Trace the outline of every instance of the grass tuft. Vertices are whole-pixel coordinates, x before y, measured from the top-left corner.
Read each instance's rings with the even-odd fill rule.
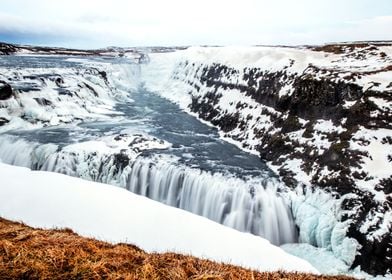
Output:
[[[257,272],[232,265],[222,264],[189,256],[172,253],[156,254],[149,254],[133,245],[123,244],[114,245],[88,238],[81,237],[69,230],[48,230],[34,229],[25,225],[0,218],[0,279],[118,279],[139,280],[148,279],[159,280],[163,279],[172,280],[180,279],[199,280],[260,279],[284,279],[291,280],[304,279],[308,280],[319,279],[353,279],[345,276],[321,276],[299,273],[289,273],[281,271],[275,272]]]

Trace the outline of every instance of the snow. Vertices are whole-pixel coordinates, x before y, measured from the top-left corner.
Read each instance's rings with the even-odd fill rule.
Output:
[[[356,183],[359,187],[374,194],[376,199],[381,202],[385,201],[385,194],[381,191],[375,191],[374,186],[381,180],[390,176],[391,176],[392,164],[389,159],[392,154],[392,146],[385,139],[392,137],[392,132],[388,129],[382,129],[382,128],[375,130],[359,127],[359,129],[355,134],[350,142],[350,149],[358,150],[366,153],[366,156],[362,156],[360,163],[359,161],[360,168],[357,170],[366,172],[371,176],[369,176],[363,180],[357,180]]]
[[[336,132],[340,133],[344,131],[344,129],[340,126],[335,126],[331,120],[317,120],[317,121],[313,127],[313,129],[324,133],[329,133]]]
[[[158,62],[166,61],[166,67],[160,67],[161,74],[166,73],[157,79],[167,80],[170,71],[166,72],[174,65],[186,61],[190,61],[196,64],[210,65],[217,63],[239,70],[239,77],[241,77],[241,72],[244,67],[258,68],[265,71],[274,72],[284,69],[293,74],[301,74],[308,71],[312,71],[313,67],[324,70],[322,73],[317,73],[316,78],[321,78],[326,75],[337,73],[342,77],[353,72],[361,74],[362,78],[354,81],[357,85],[379,90],[386,90],[390,81],[390,73],[381,71],[390,65],[392,54],[389,47],[378,47],[377,53],[367,55],[363,58],[357,56],[358,51],[341,55],[337,54],[314,51],[306,48],[258,46],[259,47],[231,47],[193,47],[183,50],[170,53],[155,53],[149,55],[151,62],[145,66],[151,69]],[[285,87],[280,94],[285,95],[290,93],[290,87]],[[235,83],[235,75],[231,77],[223,77]],[[189,70],[187,76],[196,76],[194,71]],[[386,53],[387,57],[383,59],[379,58],[382,52]],[[376,87],[373,82],[381,84]]]
[[[262,271],[272,271],[280,269],[291,271],[318,273],[308,262],[288,254],[281,249],[270,244],[267,240],[253,235],[240,232],[220,225],[209,220],[178,209],[166,206],[116,187],[87,181],[54,173],[32,171],[26,168],[10,166],[0,163],[0,173],[2,177],[0,188],[0,215],[4,218],[23,222],[31,226],[46,228],[70,228],[81,235],[115,243],[122,242],[131,243],[149,252],[164,252],[171,251],[195,256],[256,269]]]
[[[369,100],[376,104],[381,110],[383,110],[387,111],[392,112],[392,104],[390,103],[386,100],[381,97],[379,98],[374,97],[370,97]]]
[[[350,267],[343,261],[338,259],[334,256],[332,252],[324,248],[318,248],[306,243],[301,243],[299,244],[286,244],[281,246],[282,249],[291,254],[299,257],[306,260],[319,270],[323,274],[335,275],[347,273]]]
[[[291,254],[299,257],[307,261],[319,270],[320,273],[328,275],[345,275],[359,279],[386,280],[391,279],[392,275],[378,276],[373,276],[366,273],[362,271],[358,267],[352,270],[350,268],[346,263],[341,260],[337,259],[332,253],[332,252],[324,248],[318,248],[308,244],[304,243],[298,244],[286,244],[281,246],[282,249]]]
[[[301,168],[301,166],[303,163],[303,161],[299,159],[289,159],[285,160],[283,165],[281,166],[293,172],[294,175],[292,176],[299,182],[304,182],[305,184],[310,181],[310,176],[304,172]],[[278,175],[278,167],[276,166],[274,166],[274,170]]]

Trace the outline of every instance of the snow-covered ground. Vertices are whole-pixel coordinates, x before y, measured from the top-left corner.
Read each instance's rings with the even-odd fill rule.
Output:
[[[242,266],[262,271],[281,270],[318,273],[308,262],[288,254],[278,247],[273,246],[265,239],[231,229],[218,224],[206,219],[175,208],[170,207],[131,193],[123,189],[112,186],[91,182],[55,173],[32,171],[26,168],[11,166],[0,163],[1,183],[0,188],[0,217],[16,221],[21,221],[31,226],[45,228],[70,228],[81,235],[111,242],[124,242],[133,244],[149,252],[164,252],[171,251]]]

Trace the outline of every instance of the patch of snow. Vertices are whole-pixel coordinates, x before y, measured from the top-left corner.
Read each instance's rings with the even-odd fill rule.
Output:
[[[311,180],[311,177],[303,171],[301,167],[303,163],[303,160],[299,159],[288,159],[286,160],[285,160],[281,167],[289,170],[293,172],[294,176],[294,177],[298,182],[302,182],[305,184]]]
[[[376,199],[382,202],[386,199],[384,193],[376,191],[374,187],[380,180],[391,176],[392,163],[388,157],[392,157],[392,145],[384,141],[387,137],[392,138],[392,132],[388,129],[381,129],[373,130],[360,127],[358,131],[355,134],[350,142],[350,149],[360,150],[366,154],[361,157],[361,161],[359,163],[360,167],[359,171],[364,171],[369,173],[371,177],[366,180],[357,180],[357,185],[363,189],[369,191],[374,194]]]
[[[304,243],[300,243],[298,244],[286,244],[281,246],[285,251],[291,254],[299,257],[306,260],[310,263],[320,271],[320,273],[330,275],[347,274],[350,268],[345,262],[339,259],[329,250],[325,248],[320,248]]]
[[[316,130],[325,133],[329,133],[336,132],[340,133],[344,131],[343,127],[339,126],[335,126],[331,120],[317,120],[317,121],[313,127],[315,131]]]

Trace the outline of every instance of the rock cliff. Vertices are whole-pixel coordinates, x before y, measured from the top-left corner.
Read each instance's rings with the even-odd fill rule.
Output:
[[[145,83],[150,90],[156,90],[166,97],[178,103],[186,110],[219,128],[223,137],[252,152],[257,152],[280,176],[290,189],[322,190],[331,194],[339,204],[335,215],[339,222],[347,226],[345,234],[358,242],[355,259],[349,264],[353,267],[360,265],[362,269],[372,274],[385,274],[392,266],[392,173],[392,45],[387,42],[329,45],[317,47],[288,48],[284,47],[224,48],[200,48],[190,49],[169,58],[151,54],[151,64],[145,72],[168,73],[160,83]]]

